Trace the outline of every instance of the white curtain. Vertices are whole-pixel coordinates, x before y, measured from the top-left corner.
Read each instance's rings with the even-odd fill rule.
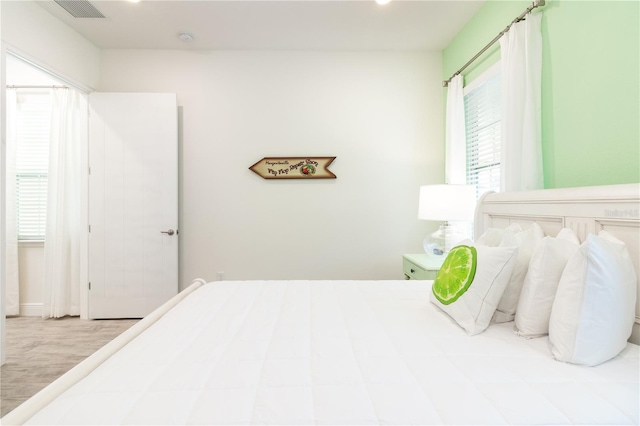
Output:
[[[449,184],[466,184],[466,131],[464,106],[463,79],[462,75],[456,75],[451,80],[448,86],[446,112],[446,146],[445,181]]]
[[[501,191],[516,191],[544,188],[541,140],[541,74],[542,52],[541,22],[542,14],[529,14],[525,20],[516,24],[500,39],[502,70],[502,117],[501,140]]]
[[[19,277],[18,236],[16,212],[17,212],[16,199],[16,130],[17,96],[15,89],[7,89],[6,94],[6,196],[6,271],[5,269],[6,279],[5,283],[6,295],[5,314],[9,316],[19,315]]]
[[[81,232],[80,228],[81,218],[81,144],[86,143],[85,126],[82,121],[86,119],[86,104],[82,95],[71,89],[57,89],[52,91],[52,114],[48,182],[48,193],[44,259],[43,317],[60,317],[80,314],[80,250]]]

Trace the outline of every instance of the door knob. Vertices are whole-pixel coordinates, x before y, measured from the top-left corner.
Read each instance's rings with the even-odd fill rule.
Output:
[[[170,236],[177,232],[177,231],[172,230],[174,229],[170,229],[167,231],[161,231],[161,233],[164,233],[170,235]]]

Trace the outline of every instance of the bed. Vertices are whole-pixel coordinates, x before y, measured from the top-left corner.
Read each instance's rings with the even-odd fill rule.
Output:
[[[616,357],[593,368],[555,361],[550,353],[548,337],[526,339],[514,333],[513,322],[492,324],[482,333],[471,337],[430,301],[431,281],[282,281],[210,282],[198,279],[184,291],[2,419],[2,424],[638,424],[640,417],[640,358],[639,343],[640,303],[636,303],[636,317],[631,340]],[[640,184],[484,195],[476,210],[476,236],[491,228],[505,228],[515,223],[525,227],[537,222],[549,236],[566,227],[574,229],[582,239],[603,229],[625,242],[639,273]]]

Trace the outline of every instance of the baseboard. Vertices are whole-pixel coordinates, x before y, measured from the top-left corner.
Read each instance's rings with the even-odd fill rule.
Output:
[[[20,316],[41,317],[43,310],[43,303],[20,303],[19,314]]]

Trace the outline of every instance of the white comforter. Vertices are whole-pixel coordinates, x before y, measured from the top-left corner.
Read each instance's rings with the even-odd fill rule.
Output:
[[[469,337],[428,301],[429,281],[295,281],[273,282],[212,282],[199,288],[135,340],[29,420],[34,424],[395,424],[592,424],[637,424],[639,420],[639,347],[630,343],[620,356],[597,367],[582,367],[553,361],[546,338],[527,340],[513,334],[512,323],[493,325],[481,335]]]

